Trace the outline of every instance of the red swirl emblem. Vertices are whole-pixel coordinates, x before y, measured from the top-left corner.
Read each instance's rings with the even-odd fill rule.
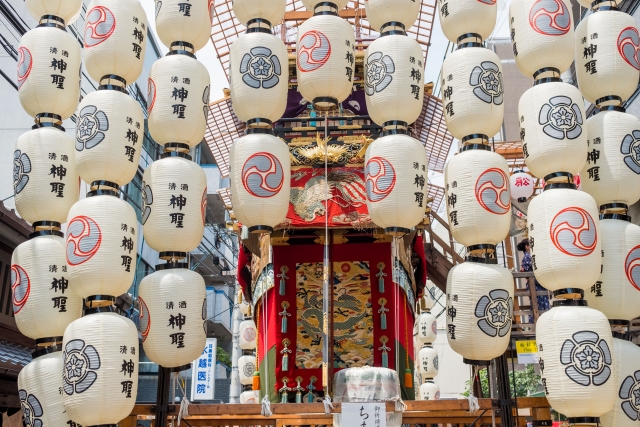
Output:
[[[489,5],[494,5],[496,4],[496,0],[477,0],[478,2]]]
[[[550,236],[553,243],[557,249],[567,255],[578,257],[586,256],[590,254],[595,250],[597,243],[597,235],[595,223],[593,219],[589,213],[583,209],[578,207],[570,207],[564,209],[557,214],[551,223],[550,228]]]
[[[329,59],[331,54],[331,45],[329,40],[322,32],[315,30],[311,30],[304,34],[300,39],[297,51],[297,67],[300,72],[308,72],[316,70],[323,66]]]
[[[84,47],[87,48],[96,46],[108,39],[114,31],[116,27],[116,19],[112,12],[106,6],[94,6],[87,14],[84,35]]]
[[[66,255],[68,264],[73,266],[81,264],[92,258],[97,252],[101,243],[101,231],[98,225],[93,219],[86,216],[77,216],[70,221],[68,226],[67,233]]]
[[[17,76],[18,80],[18,89],[22,86],[28,77],[32,68],[32,56],[30,51],[25,47],[20,47],[18,50]]]
[[[509,183],[507,176],[504,171],[498,168],[492,168],[483,172],[478,178],[475,185],[475,195],[478,202],[484,209],[494,214],[503,215],[510,211],[511,205],[508,182]]]
[[[633,248],[628,254],[625,261],[625,272],[628,280],[636,289],[640,291],[640,245]]]
[[[153,79],[149,78],[148,81],[148,98],[147,96],[148,111],[149,115],[151,113],[155,103],[156,99],[156,85]]]
[[[540,34],[552,36],[557,36],[566,34],[571,28],[571,15],[566,5],[563,0],[537,0],[531,8],[529,15],[529,23],[532,29]]]
[[[140,313],[139,317],[140,323],[140,330],[143,342],[145,341],[148,336],[150,329],[151,325],[150,312],[146,303],[141,297],[138,297],[139,303]]]
[[[244,330],[243,335],[244,340],[249,342],[253,341],[256,337],[256,331],[253,327],[249,327]]]
[[[626,62],[637,70],[640,70],[640,59],[639,55],[640,45],[640,36],[638,30],[634,27],[628,27],[623,29],[619,35],[617,43],[619,52],[620,54]]]
[[[284,184],[284,174],[281,162],[272,154],[267,152],[259,152],[249,157],[244,164],[242,171],[242,183],[247,192],[256,197],[265,198],[276,196]]]
[[[388,196],[392,191],[396,182],[396,176],[395,171],[391,163],[387,159],[377,156],[369,159],[366,165],[365,170],[366,189],[367,197],[370,202],[379,202]]]
[[[13,292],[13,296],[12,298],[14,315],[21,311],[28,299],[30,292],[30,279],[23,267],[13,264],[11,267],[11,288]]]

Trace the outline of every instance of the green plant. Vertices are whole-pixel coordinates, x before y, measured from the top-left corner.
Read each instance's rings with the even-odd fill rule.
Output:
[[[232,364],[230,355],[222,348],[218,347],[216,351],[216,355],[217,361],[228,366],[230,368]]]
[[[509,383],[512,397],[524,397],[535,391],[541,381],[541,377],[535,373],[535,369],[533,364],[528,364],[524,371],[515,371],[515,392],[514,389],[514,372],[509,372]],[[484,397],[489,397],[489,388],[488,373],[486,369],[482,369],[479,373],[480,382],[482,391]],[[465,384],[467,389],[462,394],[462,396],[467,397],[471,394],[471,381],[467,380]]]

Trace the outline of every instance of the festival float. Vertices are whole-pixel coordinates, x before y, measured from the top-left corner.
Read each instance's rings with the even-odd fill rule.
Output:
[[[157,427],[176,417],[201,426],[214,419],[234,425],[285,424],[350,424],[349,403],[382,405],[386,424],[517,424],[507,361],[516,357],[515,337],[535,338],[545,398],[525,398],[519,407],[531,409],[534,426],[551,426],[550,405],[575,425],[630,426],[638,419],[639,349],[630,342],[631,321],[640,315],[640,233],[626,211],[640,199],[640,165],[634,155],[640,135],[640,121],[621,106],[635,91],[640,71],[637,55],[638,33],[633,18],[613,6],[579,0],[593,11],[574,29],[569,0],[512,0],[508,15],[515,65],[534,85],[519,98],[520,143],[494,142],[505,118],[504,62],[487,43],[498,19],[496,0],[367,0],[315,0],[155,1],[155,28],[168,53],[152,65],[148,81],[148,118],[126,90],[141,74],[147,19],[138,0],[93,0],[87,8],[84,47],[85,68],[100,87],[80,100],[75,70],[80,68],[80,48],[64,30],[80,9],[80,3],[27,1],[27,6],[42,22],[21,39],[18,72],[20,101],[37,125],[18,140],[14,157],[14,190],[18,212],[34,226],[33,238],[16,249],[10,270],[17,327],[39,346],[19,381],[24,413],[48,424],[135,425],[139,417],[155,415]],[[207,335],[204,279],[190,268],[189,255],[201,242],[206,222],[207,178],[191,155],[204,139],[230,187],[219,191],[240,246],[237,268],[238,326],[237,383],[231,390],[232,400],[247,406],[192,404],[185,398],[179,408],[169,400],[169,379],[201,356]],[[114,312],[113,302],[132,285],[139,237],[165,261],[142,280],[136,304],[140,309],[139,326]],[[133,180],[140,157],[138,134],[145,119],[152,139],[163,147],[161,156],[144,171],[140,230],[132,207],[119,197],[121,187]],[[441,351],[445,343],[469,367],[469,397],[445,403],[435,376],[448,364]],[[433,94],[434,84],[423,82],[434,14],[451,46],[440,71],[441,100]],[[160,368],[157,403],[152,407],[135,406],[140,347]],[[211,76],[196,54],[212,39],[230,86],[223,99],[210,103]],[[533,273],[518,276],[512,257],[498,254],[512,249],[511,238],[524,230],[530,241]],[[552,308],[542,313],[521,309],[523,295],[536,302],[536,280],[553,295]],[[75,110],[78,126],[75,142],[61,125]],[[491,396],[482,394],[479,371],[492,372]],[[578,88],[560,78],[575,60]],[[443,188],[430,181],[432,170],[443,175]],[[51,62],[48,52],[54,43],[62,57]],[[78,201],[80,179],[87,183],[87,196]],[[436,221],[448,236],[448,243],[434,229]],[[49,65],[66,76],[51,79]],[[588,119],[584,100],[596,107]],[[437,214],[441,202],[447,206],[444,219]],[[459,149],[447,159],[454,138]],[[526,290],[516,284],[522,277],[529,282]]]

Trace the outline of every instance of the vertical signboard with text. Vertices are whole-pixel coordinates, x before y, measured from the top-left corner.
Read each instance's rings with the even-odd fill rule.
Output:
[[[217,347],[217,338],[207,338],[205,347],[200,357],[193,362],[192,368],[191,401],[205,401],[214,399],[215,378],[215,374]]]

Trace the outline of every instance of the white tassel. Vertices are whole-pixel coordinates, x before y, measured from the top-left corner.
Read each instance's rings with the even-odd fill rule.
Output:
[[[182,417],[189,417],[188,408],[190,404],[189,400],[185,397],[183,396],[182,400],[181,400],[179,412],[178,417],[178,421],[177,425],[180,426]]]
[[[391,401],[395,402],[395,407],[394,412],[404,412],[407,410],[407,406],[403,401],[399,395],[397,395],[391,398],[385,399],[385,401]]]
[[[322,401],[324,405],[325,414],[330,414],[331,412],[329,408],[334,409],[333,405],[332,404],[331,396],[328,394],[326,395],[325,396],[323,401]]]
[[[262,400],[262,405],[261,414],[265,417],[269,417],[273,414],[270,408],[270,401],[266,395]]]

